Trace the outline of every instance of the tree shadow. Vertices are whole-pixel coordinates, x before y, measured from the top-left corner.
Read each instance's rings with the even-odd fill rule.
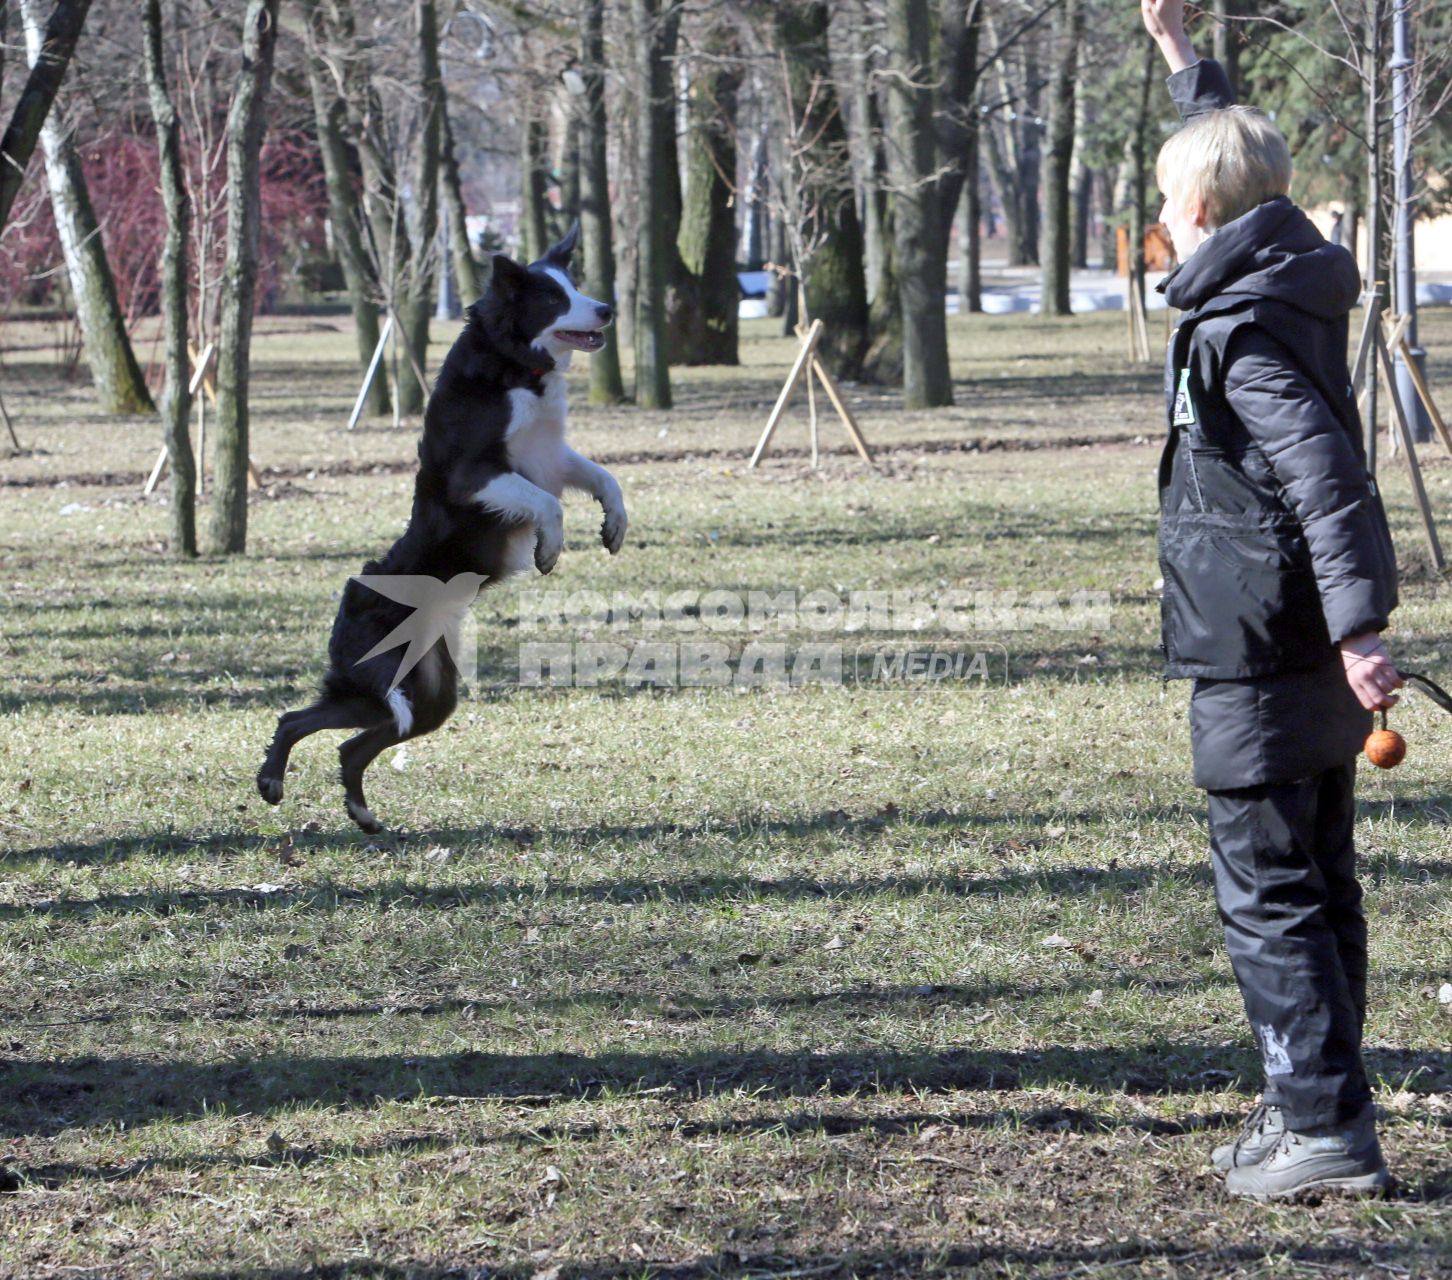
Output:
[[[1123,1130],[1165,1138],[1232,1128],[1244,1118],[1239,1113],[1190,1111],[1178,1116],[1111,1116],[1057,1105],[1033,1109],[997,1108],[981,1112],[906,1111],[869,1115],[825,1113],[811,1109],[706,1121],[664,1121],[641,1125],[585,1123],[541,1124],[501,1131],[491,1126],[460,1126],[445,1131],[408,1134],[375,1143],[307,1143],[278,1152],[236,1153],[201,1152],[178,1156],[146,1156],[118,1165],[106,1166],[72,1162],[54,1162],[25,1169],[28,1184],[53,1190],[75,1180],[128,1181],[153,1171],[302,1167],[321,1161],[374,1159],[432,1154],[461,1147],[535,1147],[546,1142],[580,1143],[656,1134],[684,1140],[769,1134],[842,1137],[865,1133],[885,1137],[912,1136],[928,1126],[965,1130],[1011,1129],[1018,1132],[1107,1134]]]
[[[1209,1249],[1193,1247],[1176,1237],[1157,1239],[1138,1237],[1122,1243],[1096,1246],[1067,1243],[1055,1246],[943,1245],[926,1250],[909,1247],[823,1253],[741,1253],[730,1249],[688,1262],[652,1262],[603,1256],[551,1263],[549,1274],[559,1280],[725,1280],[741,1276],[762,1280],[808,1276],[822,1280],[841,1280],[868,1275],[888,1280],[950,1275],[1003,1277],[1046,1274],[1040,1269],[1054,1267],[1054,1277],[1119,1273],[1139,1263],[1154,1269],[1135,1274],[1173,1275],[1184,1280],[1219,1280],[1231,1274],[1263,1274],[1267,1258],[1285,1259],[1287,1265],[1316,1272],[1364,1275],[1370,1257],[1382,1268],[1420,1276],[1443,1273],[1440,1244],[1400,1241],[1369,1243],[1359,1237],[1331,1243],[1308,1244],[1301,1236],[1282,1236]],[[415,1261],[396,1262],[354,1261],[192,1273],[195,1280],[403,1280],[466,1280],[487,1275],[490,1280],[531,1280],[541,1274],[539,1262],[500,1263],[486,1268]]]
[[[705,1050],[683,1053],[616,1050],[595,1054],[499,1054],[470,1051],[448,1054],[314,1057],[271,1055],[214,1062],[162,1061],[133,1057],[0,1061],[0,1095],[10,1100],[0,1123],[2,1136],[54,1135],[67,1128],[144,1124],[164,1119],[191,1119],[216,1110],[260,1115],[299,1105],[367,1110],[383,1100],[486,1098],[549,1103],[649,1090],[658,1096],[692,1099],[743,1092],[759,1099],[1011,1090],[1074,1085],[1152,1095],[1171,1095],[1196,1079],[1214,1078],[1226,1087],[1248,1090],[1258,1085],[1259,1064],[1248,1050],[1156,1040],[1127,1046],[1050,1046],[1040,1050],[964,1049],[910,1052],[872,1047],[854,1051]],[[1372,1075],[1413,1080],[1418,1091],[1437,1092],[1452,1086],[1452,1050],[1372,1049],[1365,1055]]]

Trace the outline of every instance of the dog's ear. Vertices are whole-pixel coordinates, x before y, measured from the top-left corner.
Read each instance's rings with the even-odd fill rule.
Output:
[[[568,267],[571,257],[577,246],[582,231],[578,217],[565,236],[557,243],[548,249],[544,260],[552,265],[562,268]]]
[[[497,254],[493,256],[490,283],[490,288],[503,296],[514,296],[529,280],[529,272],[527,268],[504,254]]]

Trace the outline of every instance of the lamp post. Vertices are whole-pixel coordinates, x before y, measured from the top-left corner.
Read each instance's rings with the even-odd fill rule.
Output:
[[[1390,67],[1393,76],[1394,226],[1394,305],[1397,314],[1408,318],[1405,340],[1419,371],[1425,371],[1425,354],[1418,341],[1414,231],[1415,227],[1414,188],[1411,140],[1412,73],[1410,0],[1394,0],[1393,23],[1393,55]],[[1431,423],[1417,393],[1405,355],[1400,350],[1396,353],[1396,380],[1398,396],[1406,410],[1415,441],[1431,439]]]

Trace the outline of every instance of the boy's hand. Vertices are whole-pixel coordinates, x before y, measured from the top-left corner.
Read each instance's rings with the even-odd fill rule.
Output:
[[[1141,0],[1141,13],[1147,30],[1161,50],[1172,72],[1177,72],[1195,64],[1198,59],[1185,31],[1184,16],[1185,0]]]
[[[1384,710],[1394,706],[1398,700],[1393,691],[1404,686],[1404,682],[1376,632],[1369,632],[1343,640],[1339,646],[1348,682],[1364,708],[1371,711]]]

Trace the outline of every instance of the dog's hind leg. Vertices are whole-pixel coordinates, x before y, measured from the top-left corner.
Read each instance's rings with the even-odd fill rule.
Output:
[[[371,834],[382,831],[382,825],[368,808],[362,785],[363,772],[382,751],[403,741],[407,735],[401,732],[398,725],[391,716],[388,720],[348,739],[339,748],[342,781],[345,793],[345,804],[348,814],[361,829]]]
[[[284,793],[284,778],[291,750],[303,738],[321,730],[371,727],[381,722],[392,723],[390,711],[371,698],[357,696],[343,698],[325,697],[309,707],[286,713],[280,717],[272,743],[257,776],[257,787],[262,798],[270,804],[280,804]]]

